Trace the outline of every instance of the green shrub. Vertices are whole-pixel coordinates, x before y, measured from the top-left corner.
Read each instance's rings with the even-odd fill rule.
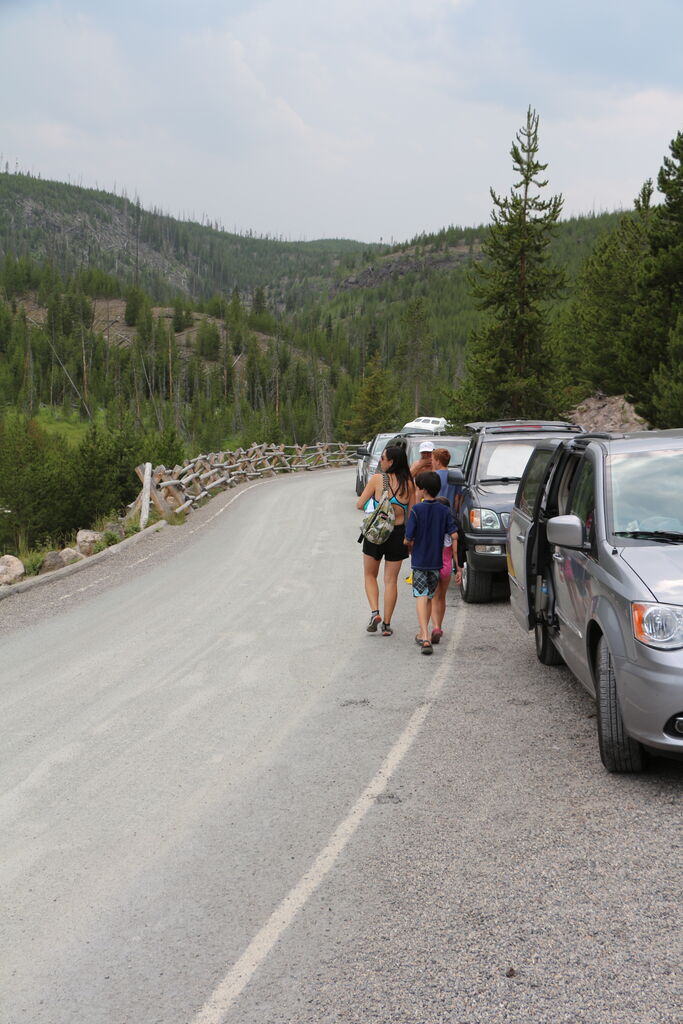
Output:
[[[37,576],[42,566],[45,555],[45,551],[30,551],[25,553],[20,557],[25,569],[26,576]]]

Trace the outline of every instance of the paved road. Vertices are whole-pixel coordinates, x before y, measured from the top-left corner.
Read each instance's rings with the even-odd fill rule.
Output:
[[[478,609],[450,596],[445,642],[427,659],[413,644],[414,612],[408,586],[402,585],[392,639],[366,635],[352,470],[340,470],[269,481],[218,497],[180,528],[166,530],[76,575],[0,602],[0,884],[0,1019],[3,1024],[342,1024],[510,1024],[679,1024],[682,1015],[680,910],[682,766],[661,762],[637,778],[609,776],[599,766],[592,703],[565,670],[541,667],[503,602]]]

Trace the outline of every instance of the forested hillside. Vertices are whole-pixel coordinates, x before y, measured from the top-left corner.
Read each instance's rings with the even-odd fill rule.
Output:
[[[508,370],[505,330],[490,319],[496,308],[473,285],[477,266],[496,284],[492,226],[450,227],[389,248],[341,240],[294,242],[229,234],[216,225],[179,221],[123,197],[0,172],[0,510],[0,534],[7,548],[71,529],[79,502],[65,495],[62,516],[30,511],[31,482],[49,475],[55,496],[67,465],[78,497],[86,464],[108,479],[122,480],[141,459],[176,461],[184,451],[215,450],[266,440],[297,442],[334,438],[361,441],[378,429],[394,429],[419,412],[476,418],[489,383]],[[556,221],[543,244],[542,258],[556,267],[554,291],[535,295],[544,341],[537,369],[544,412],[555,416],[596,389],[633,396],[654,425],[677,425],[683,410],[683,344],[681,251],[683,231],[682,141],[680,137],[657,178],[658,201],[652,183],[646,183],[632,210]],[[479,377],[479,394],[467,405],[467,368],[471,379],[483,336],[498,345]],[[105,513],[128,497],[124,484],[106,488],[89,507],[92,514]]]
[[[80,270],[94,268],[116,277],[124,287],[135,285],[145,289],[156,303],[170,302],[178,294],[201,301],[216,293],[229,294],[235,288],[250,295],[257,286],[270,287],[272,302],[282,304],[290,293],[295,297],[353,269],[357,261],[385,248],[346,240],[295,242],[230,233],[218,225],[176,219],[158,210],[145,210],[136,199],[25,175],[0,172],[0,256],[11,254],[41,263],[49,263],[64,280]]]

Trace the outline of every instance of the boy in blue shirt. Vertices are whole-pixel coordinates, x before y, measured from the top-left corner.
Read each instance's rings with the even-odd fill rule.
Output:
[[[429,631],[432,599],[436,591],[443,562],[444,534],[451,535],[454,563],[457,567],[457,528],[450,508],[435,500],[439,493],[441,482],[437,473],[428,471],[417,474],[415,481],[418,501],[411,510],[405,533],[406,542],[410,548],[413,586],[419,627],[415,640],[420,645],[422,654],[431,655],[433,651]]]

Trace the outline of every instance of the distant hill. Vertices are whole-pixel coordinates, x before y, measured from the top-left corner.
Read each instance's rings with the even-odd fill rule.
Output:
[[[64,279],[83,267],[95,267],[128,284],[138,284],[158,302],[167,304],[178,294],[200,301],[217,294],[228,295],[235,289],[249,295],[258,287],[267,287],[272,305],[292,308],[308,296],[315,295],[389,247],[341,239],[294,242],[226,232],[217,225],[176,219],[158,210],[147,210],[127,197],[21,174],[0,173],[0,257],[9,254],[52,264]]]
[[[420,412],[440,415],[462,375],[466,343],[483,319],[473,297],[468,274],[472,261],[481,259],[488,226],[449,226],[390,247],[340,239],[296,242],[225,232],[220,225],[178,220],[123,196],[25,175],[0,172],[0,405],[33,414],[40,406],[88,417],[94,408],[115,417],[125,407],[144,428],[170,422],[187,442],[212,451],[229,439],[282,438],[297,440],[346,436],[350,412],[372,365],[381,368],[396,408],[391,419],[400,424],[416,413],[415,375],[420,373]],[[552,246],[554,259],[566,272],[567,288],[548,310],[552,318],[572,296],[575,277],[600,235],[613,230],[622,213],[607,213],[560,221]],[[415,331],[421,342],[420,366],[415,363]]]

